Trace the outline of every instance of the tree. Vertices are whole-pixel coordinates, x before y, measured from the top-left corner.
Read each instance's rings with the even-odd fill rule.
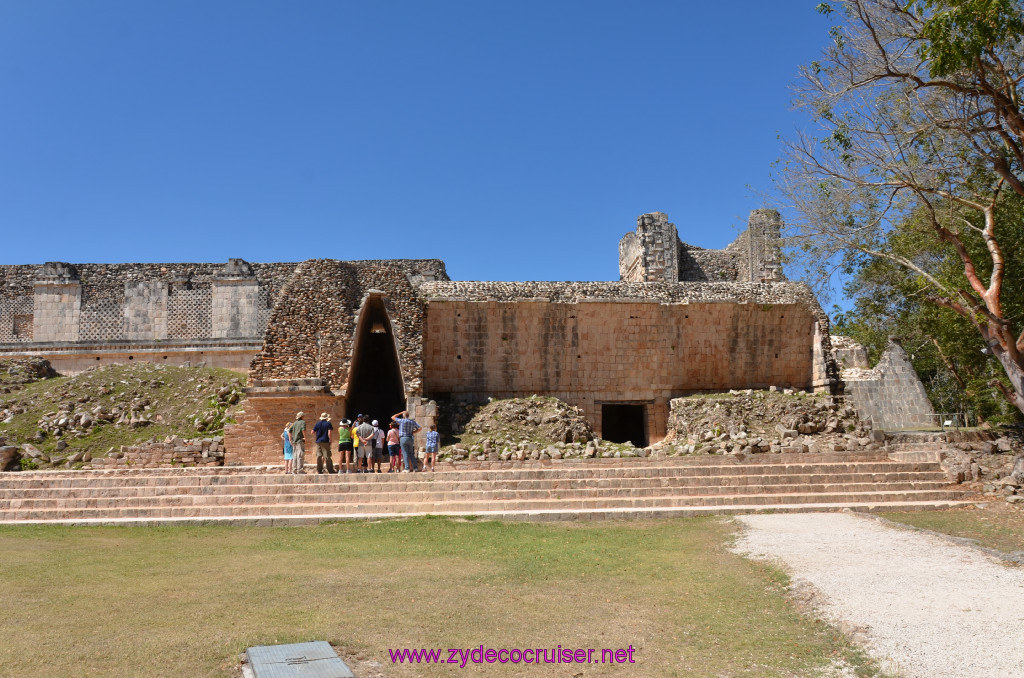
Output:
[[[851,271],[844,288],[847,297],[854,300],[853,307],[835,316],[835,332],[853,337],[866,347],[875,361],[887,347],[889,334],[899,334],[937,412],[965,412],[971,420],[1004,423],[1019,422],[1023,417],[990,383],[1002,370],[968,320],[948,309],[924,301],[930,286],[921,277],[887,259],[863,256],[855,269]],[[1010,192],[1002,201],[997,218],[1001,224],[1011,225],[1009,239],[1003,238],[1006,254],[1006,272],[1004,285],[1005,309],[1008,316],[1018,318],[1024,313],[1024,199]],[[899,223],[889,235],[887,245],[892,251],[909,256],[920,256],[927,251],[935,276],[948,286],[964,285],[961,261],[954,250],[930,235],[928,230],[912,223]],[[985,247],[980,237],[968,237],[965,242],[973,256],[983,255]]]
[[[1021,226],[1000,221],[1000,206],[1006,194],[1024,195],[1024,109],[1019,95],[1024,69],[1024,12],[1018,0],[844,0],[818,5],[821,13],[842,19],[831,31],[832,43],[819,60],[803,68],[796,101],[825,133],[819,139],[804,133],[787,142],[785,162],[776,184],[796,215],[790,235],[808,275],[820,288],[838,267],[855,267],[863,256],[889,261],[914,275],[925,289],[924,299],[969,321],[1008,378],[995,384],[1012,404],[1024,413],[1024,333],[1019,332],[1021,319],[1008,313],[1004,297],[1007,231]],[[910,251],[892,246],[896,225],[905,225],[933,246]],[[963,271],[958,280],[940,277],[936,268],[950,252]]]

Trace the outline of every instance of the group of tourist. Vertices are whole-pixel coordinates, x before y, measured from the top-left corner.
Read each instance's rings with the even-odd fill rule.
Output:
[[[414,436],[422,427],[408,416],[408,410],[394,414],[386,431],[380,427],[378,420],[372,420],[362,413],[352,421],[343,418],[337,428],[336,438],[339,463],[336,469],[332,457],[332,435],[335,428],[328,413],[322,413],[312,429],[316,446],[317,473],[379,473],[386,454],[389,461],[388,473],[419,471],[428,466],[430,471],[434,471],[439,444],[439,434],[435,425],[431,425],[426,435],[425,457],[421,464],[415,452]],[[298,412],[294,421],[286,425],[282,434],[285,473],[304,474],[304,463],[306,424],[303,412]]]

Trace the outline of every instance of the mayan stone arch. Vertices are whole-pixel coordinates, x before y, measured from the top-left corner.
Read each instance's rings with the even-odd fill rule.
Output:
[[[386,308],[384,292],[371,289],[361,305],[356,326],[346,392],[346,415],[351,418],[359,414],[367,414],[372,418],[384,421],[394,413],[404,410],[406,406],[406,395],[399,354],[390,317]]]

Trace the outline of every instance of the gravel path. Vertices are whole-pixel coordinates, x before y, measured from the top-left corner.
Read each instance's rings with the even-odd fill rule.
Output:
[[[798,588],[806,580],[818,591],[814,602],[826,619],[847,629],[861,627],[869,651],[886,668],[908,678],[987,678],[1024,676],[1024,569],[1010,567],[977,549],[958,545],[934,535],[891,527],[870,518],[847,513],[741,515],[737,518],[746,528],[733,549],[751,557],[780,561]]]

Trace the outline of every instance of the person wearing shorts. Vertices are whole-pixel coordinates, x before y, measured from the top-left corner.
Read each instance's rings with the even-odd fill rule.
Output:
[[[401,471],[401,450],[399,436],[398,426],[395,422],[391,422],[389,429],[386,435],[386,441],[390,459],[389,473]]]
[[[369,473],[373,471],[373,440],[374,430],[372,425],[362,417],[356,419],[360,422],[356,429],[359,440],[359,445],[357,455],[357,468],[362,472]],[[365,463],[365,470],[362,468]]]
[[[341,420],[338,431],[339,473],[343,463],[344,465],[344,473],[351,473],[351,466],[353,459],[353,446],[351,422],[346,419]]]
[[[428,464],[432,473],[436,462],[436,458],[439,446],[439,434],[436,425],[430,425],[429,430],[426,435],[425,456],[424,465]]]

